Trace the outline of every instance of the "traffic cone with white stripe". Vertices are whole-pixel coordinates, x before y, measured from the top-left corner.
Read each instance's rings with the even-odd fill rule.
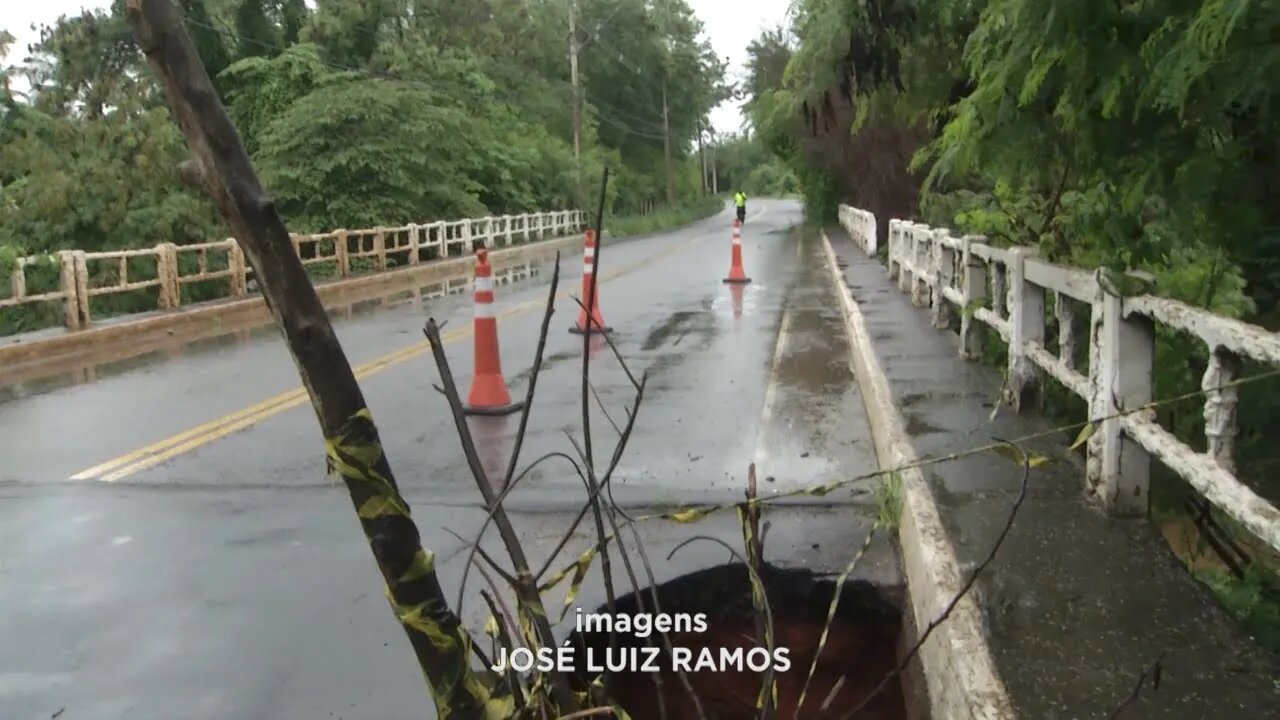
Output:
[[[497,416],[509,414],[523,408],[523,402],[513,402],[502,373],[496,319],[493,309],[494,299],[492,269],[488,262],[487,250],[482,248],[476,251],[474,290],[474,371],[472,382],[464,412],[469,415],[484,415]]]
[[[751,281],[746,275],[742,263],[741,238],[741,223],[735,218],[732,223],[732,238],[731,265],[728,276],[722,281],[726,283],[747,283]]]
[[[570,328],[570,332],[577,334],[590,333],[606,333],[611,332],[612,328],[605,325],[600,308],[597,283],[593,281],[593,266],[595,258],[595,231],[589,228],[585,230],[584,253],[584,264],[581,301],[577,323]],[[591,315],[589,324],[586,307],[589,303],[591,310]],[[590,302],[586,298],[591,298]]]

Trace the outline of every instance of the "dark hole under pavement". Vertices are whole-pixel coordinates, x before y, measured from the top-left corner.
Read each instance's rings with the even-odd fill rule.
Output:
[[[822,720],[842,718],[859,705],[897,664],[899,637],[902,631],[901,608],[876,586],[863,580],[847,580],[800,713],[796,709],[822,636],[836,580],[804,569],[786,569],[765,565],[760,574],[773,613],[775,648],[787,648],[791,668],[777,672],[777,720]],[[741,649],[744,657],[757,644],[749,574],[741,563],[729,563],[686,575],[657,586],[662,613],[669,616],[705,614],[706,631],[669,632],[672,648],[684,648],[692,656],[686,676],[700,700],[707,720],[754,720],[763,674],[742,661],[740,670],[732,659],[722,665],[721,650]],[[657,673],[628,669],[611,674],[615,698],[635,720],[658,720],[660,696],[665,698],[667,720],[698,720],[695,707],[656,631],[645,638],[619,631],[614,658],[629,650],[645,654],[637,648],[658,648]],[[901,678],[896,676],[856,717],[862,720],[904,720],[908,717]],[[569,637],[580,659],[590,650],[597,666],[604,666],[609,633],[598,628]],[[617,615],[634,615],[640,611],[633,593],[617,599]],[[577,680],[580,691],[597,675],[579,661]],[[716,670],[697,670],[697,660],[706,648],[717,663]],[[655,612],[648,587],[642,591],[647,613]],[[661,681],[661,694],[654,680],[655,673]],[[767,659],[757,650],[756,661]],[[593,612],[608,613],[603,606]]]

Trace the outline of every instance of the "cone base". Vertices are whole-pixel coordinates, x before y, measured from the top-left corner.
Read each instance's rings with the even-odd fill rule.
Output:
[[[524,409],[524,401],[517,401],[506,405],[494,406],[464,406],[463,411],[464,415],[489,416],[505,416]]]
[[[743,284],[751,282],[751,278],[743,276],[745,277],[728,277],[724,278],[722,282],[727,283],[739,284]]]
[[[608,326],[602,327],[593,324],[590,329],[590,334],[607,334],[613,332],[613,328]],[[569,332],[580,336],[588,331],[581,326],[576,325],[569,328]]]

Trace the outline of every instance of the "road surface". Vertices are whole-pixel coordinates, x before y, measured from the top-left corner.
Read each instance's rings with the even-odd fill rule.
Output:
[[[271,327],[231,342],[210,343],[100,373],[96,382],[45,389],[0,401],[0,714],[5,720],[143,718],[357,718],[430,717],[430,702],[343,488],[326,476],[319,428],[285,347]],[[847,364],[846,339],[816,238],[788,230],[802,221],[798,203],[756,200],[742,236],[749,286],[722,284],[729,263],[729,211],[676,232],[610,243],[600,250],[600,302],[611,336],[634,373],[649,372],[649,387],[627,452],[615,477],[614,500],[629,510],[741,499],[749,462],[758,463],[762,495],[857,475],[875,468],[861,401]],[[471,295],[466,293],[335,317],[336,330],[360,379],[394,470],[452,598],[465,562],[463,537],[474,538],[484,517],[449,415],[421,329],[428,316],[444,322],[450,364],[464,392],[472,374]],[[582,438],[582,337],[566,332],[577,314],[581,256],[562,257],[560,289],[521,465],[550,452],[574,452],[567,436]],[[825,570],[842,567],[869,529],[869,485],[770,513],[766,555],[781,564]],[[507,500],[530,557],[541,566],[584,499],[582,483],[565,462],[551,459],[529,475]],[[526,279],[496,289],[503,367],[514,397],[524,397],[553,266],[548,261]],[[724,549],[696,543],[667,563],[669,549],[694,533],[741,539],[731,510],[691,526],[649,523],[641,528],[660,581],[725,560]],[[592,339],[590,378],[607,415],[591,400],[596,462],[606,463],[634,393],[622,368],[600,338]],[[472,432],[491,475],[505,467],[519,417],[471,419]],[[896,583],[892,553],[877,543],[860,574]],[[475,631],[489,616],[472,592],[462,618]],[[584,525],[554,565],[574,559],[590,541]],[[578,602],[592,606],[602,600],[601,581],[593,571]],[[484,546],[500,553],[492,531]]]

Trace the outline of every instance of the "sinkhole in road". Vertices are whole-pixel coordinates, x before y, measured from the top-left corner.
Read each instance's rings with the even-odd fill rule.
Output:
[[[837,609],[807,691],[805,685],[823,633],[836,584],[835,577],[766,565],[759,573],[772,611],[775,649],[787,648],[790,668],[777,668],[777,720],[821,720],[843,718],[857,707],[897,665],[903,632],[900,590],[851,579],[844,584]],[[750,577],[742,563],[730,563],[685,575],[656,587],[662,614],[673,616],[705,614],[705,631],[668,632],[671,648],[692,658],[686,677],[701,703],[705,718],[720,720],[753,720],[758,717],[756,702],[764,674],[748,666],[747,652],[757,647]],[[658,720],[661,699],[665,699],[667,720],[697,720],[698,712],[657,631],[645,638],[617,631],[614,655],[634,649],[640,659],[657,650],[653,663],[658,673],[632,666],[612,674],[613,696],[635,720]],[[896,675],[856,716],[864,720],[916,720],[922,716],[917,708],[909,715],[902,678]],[[579,656],[608,657],[609,632],[597,627],[570,636]],[[633,593],[617,598],[615,617],[642,612]],[[576,679],[581,689],[598,675],[580,667]],[[643,611],[654,614],[651,588],[642,590]],[[697,661],[707,650],[716,668],[698,670]],[[803,710],[796,708],[804,692]],[[593,613],[608,613],[603,605]],[[763,649],[754,656],[763,660]]]

